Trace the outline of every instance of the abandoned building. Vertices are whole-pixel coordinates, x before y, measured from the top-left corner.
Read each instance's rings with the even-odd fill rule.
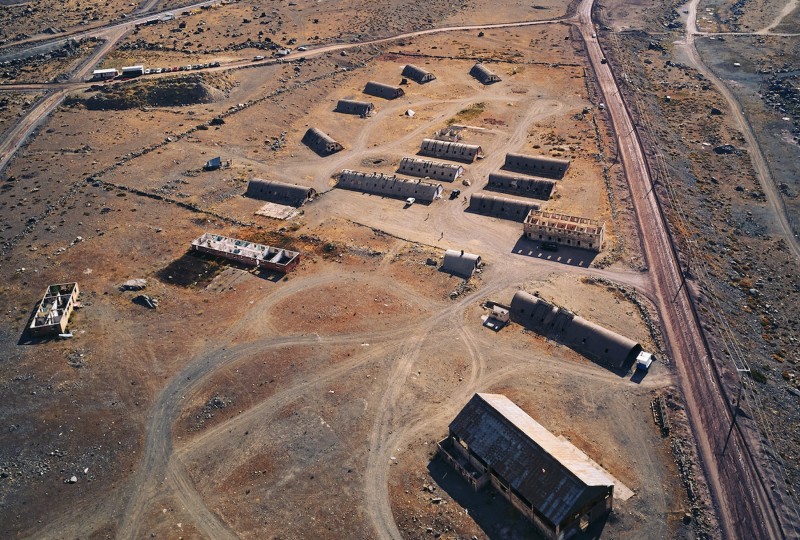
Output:
[[[493,84],[501,81],[500,77],[491,71],[482,64],[477,62],[470,70],[470,75],[477,79],[480,82],[485,85]]]
[[[366,94],[390,100],[395,99],[404,95],[403,89],[399,87],[373,81],[369,81],[366,85],[363,92]]]
[[[407,64],[402,71],[402,76],[410,79],[420,84],[423,84],[435,80],[436,78],[434,74],[426,70],[412,64]]]
[[[300,262],[300,253],[284,249],[246,241],[210,233],[205,233],[191,243],[191,249],[256,267],[279,271],[284,273],[291,272]]]
[[[42,299],[37,305],[35,314],[29,328],[31,336],[57,335],[66,333],[70,317],[75,307],[79,294],[79,288],[77,283],[68,283],[64,284],[54,284],[48,286]]]
[[[570,161],[565,159],[552,158],[544,156],[533,156],[521,154],[508,153],[505,160],[504,169],[531,175],[557,179],[562,179],[566,173],[570,165]]]
[[[513,321],[544,336],[548,337],[574,350],[580,354],[594,361],[616,370],[625,369],[643,349],[639,343],[580,317],[565,308],[556,306],[538,297],[519,290],[512,299],[510,313]]]
[[[501,173],[490,173],[488,179],[486,189],[527,197],[544,200],[549,200],[555,187],[555,181],[538,178],[522,177],[511,174],[499,172]]]
[[[374,105],[369,102],[342,99],[337,102],[336,111],[341,113],[357,115],[365,117],[372,113],[374,110]]]
[[[420,177],[425,177],[437,180],[452,182],[456,180],[463,174],[464,170],[462,166],[454,164],[437,162],[415,158],[407,157],[401,160],[400,165],[397,172],[411,176]]]
[[[308,187],[277,181],[258,179],[253,179],[249,181],[247,190],[245,194],[247,197],[288,206],[300,207],[313,198],[316,194],[316,190]]]
[[[602,250],[604,239],[604,223],[592,219],[551,212],[532,210],[524,222],[524,233],[529,239],[556,243],[598,252]]]
[[[306,132],[302,140],[302,142],[319,155],[323,156],[338,152],[343,150],[343,146],[325,133],[316,128],[309,128]]]
[[[462,133],[464,126],[455,125],[451,125],[440,129],[436,131],[434,135],[434,139],[443,141],[456,142],[460,141],[462,138]]]
[[[477,158],[483,157],[483,152],[481,147],[477,145],[473,145],[457,142],[452,142],[425,138],[422,142],[419,154],[426,156],[435,157],[457,161],[462,161],[471,163]]]
[[[496,196],[480,192],[471,194],[468,211],[487,216],[519,222],[523,222],[532,210],[539,210],[541,205],[531,202]]]
[[[565,540],[585,530],[594,522],[605,517],[612,511],[615,479],[565,438],[555,436],[504,395],[476,393],[450,424],[448,437],[438,443],[437,453],[461,475],[476,492],[489,484],[530,521],[541,535],[550,540]]]
[[[481,263],[481,257],[477,255],[462,251],[448,249],[445,253],[441,269],[444,272],[461,277],[468,280],[479,267]]]
[[[385,175],[381,173],[367,173],[345,169],[340,173],[336,187],[346,189],[395,198],[404,199],[412,197],[418,201],[429,203],[441,197],[443,186],[439,184],[403,178],[392,175]]]

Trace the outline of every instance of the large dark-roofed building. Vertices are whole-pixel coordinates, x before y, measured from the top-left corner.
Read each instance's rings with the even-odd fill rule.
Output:
[[[404,95],[403,89],[399,87],[373,81],[369,81],[365,86],[363,92],[366,94],[385,99],[395,99]]]
[[[441,456],[461,474],[476,491],[489,483],[528,518],[545,538],[556,540],[566,539],[586,529],[592,522],[610,513],[613,505],[614,481],[611,476],[568,441],[556,437],[503,395],[478,393],[474,395],[449,426],[449,436],[439,443],[438,450]]]
[[[283,182],[258,179],[251,179],[248,184],[248,188],[245,194],[248,197],[288,206],[300,207],[316,195],[316,191],[312,188],[292,184]]]
[[[358,115],[363,117],[367,116],[374,111],[374,105],[369,102],[342,99],[337,102],[336,112]]]
[[[412,64],[407,64],[404,68],[401,76],[409,78],[420,84],[423,84],[435,80],[436,78],[434,74],[424,69]]]

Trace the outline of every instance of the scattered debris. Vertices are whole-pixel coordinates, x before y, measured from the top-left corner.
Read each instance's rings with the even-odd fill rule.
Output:
[[[134,303],[151,309],[155,309],[158,307],[159,303],[157,299],[153,297],[146,295],[137,295],[133,300]]]
[[[135,278],[127,281],[120,286],[120,290],[127,291],[139,291],[145,289],[147,285],[147,280],[142,278]]]

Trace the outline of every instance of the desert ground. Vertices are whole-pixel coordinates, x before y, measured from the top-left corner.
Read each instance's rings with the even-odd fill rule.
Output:
[[[659,315],[662,309],[646,256],[616,134],[584,42],[573,21],[575,4],[467,1],[432,6],[418,1],[261,3],[249,0],[199,9],[174,2],[64,2],[51,11],[43,1],[10,6],[0,17],[1,39],[0,130],[8,132],[55,86],[67,95],[0,170],[0,397],[0,536],[7,538],[537,538],[530,524],[492,490],[475,494],[434,452],[453,418],[475,392],[503,393],[556,435],[564,436],[635,493],[586,533],[585,538],[721,538],[718,507],[707,483],[682,385]],[[636,124],[707,344],[727,393],[737,397],[738,420],[779,500],[784,538],[799,530],[795,486],[798,480],[797,265],[774,210],[777,200],[791,227],[797,222],[797,110],[791,90],[797,54],[796,20],[780,1],[698,3],[696,51],[709,70],[731,87],[766,158],[773,187],[769,192],[727,98],[693,63],[678,4],[612,0],[594,9],[598,37]],[[483,192],[488,174],[501,169],[506,151],[570,159],[571,167],[543,208],[604,221],[607,238],[602,253],[569,248],[548,252],[522,237],[522,223],[466,212],[469,196]],[[497,333],[480,325],[489,301],[507,305],[516,291],[526,290],[642,344],[658,358],[648,373],[614,371],[513,322]],[[428,205],[340,189],[335,178],[345,168],[393,175],[402,157],[417,155],[421,140],[452,124],[462,127],[463,142],[481,145],[486,157],[464,165],[464,182],[443,182],[444,196]],[[206,231],[299,251],[302,263],[289,274],[276,274],[190,251],[190,242]],[[48,283],[79,282],[81,305],[71,318],[69,339],[35,339],[26,329]],[[314,187],[318,195],[286,221],[255,214],[265,202],[243,196],[254,177]],[[104,67],[202,64],[217,61],[220,68],[89,85],[77,75]],[[397,84],[408,62],[431,70],[438,78],[424,85],[409,81],[399,99],[385,100],[362,93],[368,80]],[[480,254],[485,264],[470,279],[439,270],[445,248]],[[175,7],[178,17],[85,40],[80,33]],[[345,146],[341,152],[322,157],[300,142],[309,127],[320,128]],[[366,118],[333,112],[339,98],[372,101],[376,112]],[[47,36],[76,36],[76,44],[29,56],[25,49]],[[427,29],[521,21],[542,24],[409,35]],[[486,87],[468,73],[480,60],[503,79]],[[273,62],[275,48],[300,46],[310,53]],[[669,430],[654,421],[653,401],[667,404]],[[718,32],[752,32],[764,28],[784,35],[718,36]],[[148,280],[144,291],[120,290],[133,277]],[[204,172],[203,163],[218,155],[228,166]],[[158,300],[154,310],[135,300],[141,293]]]

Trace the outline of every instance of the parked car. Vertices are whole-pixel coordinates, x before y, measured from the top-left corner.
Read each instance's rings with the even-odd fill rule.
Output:
[[[254,56],[253,61],[257,61],[264,60],[265,57],[261,55],[256,55],[258,56]]]
[[[461,192],[461,190],[459,189],[455,189],[451,192],[450,197],[451,200],[458,198],[460,196]]]
[[[559,243],[546,241],[545,242],[541,242],[540,246],[541,250],[548,251],[558,251],[559,247]]]
[[[410,197],[406,199],[406,207],[408,207],[414,204],[415,203],[415,199],[414,197]]]

